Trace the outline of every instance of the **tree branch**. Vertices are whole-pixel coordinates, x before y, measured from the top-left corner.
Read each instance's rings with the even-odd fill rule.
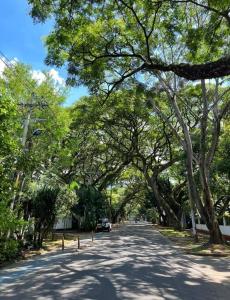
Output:
[[[167,72],[171,71],[173,72],[180,77],[186,78],[188,80],[194,80],[209,79],[227,76],[228,75],[230,75],[230,56],[227,56],[213,62],[209,62],[202,64],[194,64],[194,65],[182,63],[180,64],[171,64],[167,65],[161,62],[153,64],[148,64],[144,63],[143,68],[144,69],[151,72],[160,71]]]

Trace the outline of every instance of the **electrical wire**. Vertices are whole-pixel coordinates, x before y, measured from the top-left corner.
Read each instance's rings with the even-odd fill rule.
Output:
[[[48,108],[51,114],[54,118],[55,119],[56,117],[54,112],[50,106],[47,102],[48,101],[44,101],[44,97],[49,94],[48,93],[42,96],[43,101],[39,102],[32,103],[33,101],[30,103],[21,103],[21,106],[28,107],[30,108],[37,107],[41,109]],[[9,58],[0,50],[0,59],[5,65],[8,69],[12,70],[15,76],[21,80],[21,79],[20,75],[14,67],[14,66]],[[27,90],[31,93],[32,99],[33,99],[37,96],[35,92],[35,88],[32,84],[31,82],[26,79],[24,80],[24,84]]]
[[[8,69],[12,70],[14,74],[16,77],[17,78],[21,80],[20,74],[18,73],[14,67],[14,66],[7,56],[0,50],[0,59],[5,65]],[[23,83],[33,98],[36,96],[35,92],[35,88],[32,84],[31,82],[26,79],[25,79]],[[35,105],[36,106],[43,108],[49,105],[48,104],[46,101],[42,101],[44,102],[40,102]],[[23,103],[22,105],[27,106],[31,106],[32,104],[33,103],[29,103],[27,104]],[[47,94],[42,96],[42,98],[43,100],[45,96],[49,94],[47,92]]]

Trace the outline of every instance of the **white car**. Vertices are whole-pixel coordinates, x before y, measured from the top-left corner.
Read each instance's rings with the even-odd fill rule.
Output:
[[[112,224],[109,222],[108,218],[100,218],[97,223],[96,230],[97,232],[102,231],[106,231],[110,232],[112,228]]]

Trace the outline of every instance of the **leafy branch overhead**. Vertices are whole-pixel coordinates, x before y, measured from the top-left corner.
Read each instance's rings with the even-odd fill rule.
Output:
[[[166,1],[142,0],[132,1],[128,0],[98,1],[55,1],[29,0],[31,7],[31,14],[35,21],[43,22],[50,17],[55,17],[55,26],[47,38],[46,43],[48,54],[46,60],[47,64],[53,64],[58,66],[67,65],[68,73],[68,82],[73,85],[83,83],[88,85],[93,91],[99,87],[106,92],[111,90],[131,76],[147,73],[153,75],[157,72],[171,72],[188,80],[195,80],[222,77],[230,74],[229,35],[230,31],[229,0],[217,1],[193,1],[186,0],[182,1],[176,0]],[[171,56],[172,51],[176,56]]]

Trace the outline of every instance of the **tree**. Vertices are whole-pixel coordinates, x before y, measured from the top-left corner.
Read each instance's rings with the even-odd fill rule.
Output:
[[[202,92],[202,112],[198,119],[201,128],[200,137],[199,161],[195,163],[199,169],[201,189],[203,195],[202,200],[194,178],[194,165],[195,157],[189,129],[180,111],[175,93],[177,85],[169,88],[163,84],[163,89],[167,90],[170,106],[182,129],[184,142],[183,147],[187,158],[186,166],[187,170],[190,196],[205,219],[211,235],[211,242],[218,243],[222,240],[215,213],[209,185],[209,171],[217,145],[221,115],[215,112],[217,100],[213,102],[212,111],[217,121],[213,121],[213,131],[212,144],[209,152],[205,143],[209,140],[208,125],[208,104],[205,79],[223,77],[230,74],[230,62],[228,50],[228,42],[226,38],[229,34],[229,4],[227,0],[219,2],[215,1],[134,1],[125,0],[107,1],[68,2],[64,5],[63,1],[37,1],[29,0],[32,5],[31,14],[36,21],[45,21],[51,14],[55,15],[56,25],[46,42],[48,49],[47,63],[59,66],[68,64],[69,84],[83,83],[90,87],[93,92],[100,88],[108,96],[113,90],[126,83],[130,77],[145,81],[144,75],[148,76],[153,83],[160,79],[160,85],[162,85],[162,77],[170,77],[169,70],[173,73],[188,80],[201,80]],[[226,113],[229,107],[228,103],[222,112]],[[171,79],[176,83],[177,79]],[[162,115],[159,109],[157,113]]]
[[[145,198],[146,184],[142,173],[138,171],[134,167],[130,166],[123,170],[121,174],[114,184],[110,188],[111,207],[112,217],[112,222],[115,223],[119,222],[121,219],[125,219],[129,213],[132,213],[132,208],[131,210],[127,209],[138,203],[139,204],[144,202],[143,199]]]
[[[221,133],[221,121],[226,115],[229,109],[229,102],[225,97],[228,92],[228,88],[221,88],[217,79],[215,85],[210,84],[208,91],[206,80],[201,80],[201,85],[191,86],[182,85],[179,79],[175,77],[169,77],[164,78],[160,74],[157,90],[161,90],[160,94],[164,96],[160,98],[162,103],[164,103],[165,92],[166,93],[168,104],[181,129],[173,132],[182,145],[186,155],[186,166],[189,191],[192,202],[196,205],[202,217],[205,221],[210,232],[210,242],[215,243],[222,243],[222,238],[214,208],[214,199],[212,199],[210,186],[211,176],[210,172],[218,145],[219,138]],[[173,129],[173,120],[166,114],[162,110],[159,98],[159,92],[157,92],[157,97],[152,94],[150,101],[155,112]],[[197,172],[197,167],[199,172],[199,185],[196,181],[195,176]],[[159,100],[154,101],[154,97]]]
[[[19,141],[17,138],[17,132],[20,125],[19,119],[17,116],[17,105],[15,100],[11,96],[7,89],[6,85],[1,79],[0,82],[0,118],[0,201],[9,200],[11,192],[10,187],[12,179],[15,160],[15,158],[18,154],[19,148]]]
[[[188,199],[181,197],[180,190],[186,186],[186,180],[182,177],[172,185],[169,181],[165,180],[165,173],[175,164],[180,165],[184,160],[187,172],[187,178],[192,205],[196,204],[200,213],[206,221],[210,232],[212,242],[221,242],[221,235],[218,229],[213,229],[218,224],[214,204],[214,199],[207,201],[205,194],[202,173],[199,182],[197,175],[203,168],[203,161],[196,165],[198,156],[202,160],[202,148],[204,144],[208,145],[205,151],[205,156],[209,158],[205,165],[211,177],[211,168],[217,147],[220,133],[219,126],[228,106],[228,102],[226,98],[227,87],[222,89],[221,94],[224,98],[217,97],[217,90],[210,86],[209,95],[209,121],[207,125],[207,133],[204,138],[200,125],[203,121],[200,117],[203,113],[203,91],[200,86],[191,85],[179,87],[174,91],[169,77],[167,81],[159,81],[155,88],[155,92],[138,87],[136,92],[125,90],[112,94],[103,107],[99,107],[97,97],[84,98],[84,114],[78,115],[77,122],[87,129],[92,128],[93,135],[99,133],[103,139],[99,140],[102,147],[105,145],[106,152],[113,150],[114,156],[120,160],[129,157],[130,162],[143,173],[153,193],[158,204],[159,215],[163,215],[164,210],[173,223],[180,227],[180,217],[183,212],[183,202]],[[154,114],[146,106],[146,102],[150,103],[154,110]],[[99,165],[103,161],[102,156]],[[217,109],[218,115],[214,114]],[[79,103],[79,108],[83,104]]]
[[[180,228],[180,221],[177,216],[178,214],[178,209],[175,214],[172,208],[173,205],[168,203],[169,194],[167,197],[162,196],[159,190],[160,175],[177,161],[179,161],[179,158],[175,151],[171,150],[176,146],[173,144],[172,133],[165,126],[165,124],[160,122],[151,112],[146,106],[146,98],[144,94],[139,93],[137,88],[136,94],[132,91],[124,91],[110,96],[111,100],[107,100],[106,116],[101,115],[103,120],[102,130],[103,130],[112,137],[112,141],[110,145],[125,156],[128,149],[131,149],[130,154],[132,158],[131,162],[135,168],[142,172],[149,186],[152,190],[158,204],[159,213],[162,215],[163,211],[166,211],[167,217],[173,220],[173,224]],[[125,101],[128,97],[129,102]],[[176,204],[175,198],[173,203]]]
[[[12,190],[15,189],[12,205],[14,207],[21,203],[22,194],[32,177],[38,178],[47,168],[50,164],[53,157],[57,154],[60,149],[60,142],[65,133],[68,129],[68,114],[62,106],[66,92],[64,88],[56,86],[52,79],[49,75],[44,73],[44,80],[40,83],[31,78],[32,69],[28,66],[18,63],[4,71],[4,75],[1,79],[1,84],[5,86],[7,92],[15,109],[14,113],[10,112],[12,118],[16,119],[18,125],[12,135],[12,126],[7,131],[17,143],[19,152],[11,154],[11,159],[15,162],[12,166],[11,175],[15,184]]]
[[[227,38],[230,29],[229,16],[229,5],[228,0],[219,1],[179,1],[175,0],[165,1],[150,0],[133,1],[129,0],[97,1],[56,1],[28,0],[31,5],[31,15],[35,21],[43,22],[51,16],[55,16],[55,27],[46,40],[46,45],[48,49],[47,64],[63,65],[67,63],[69,77],[68,82],[72,84],[83,83],[94,89],[100,85],[103,90],[112,90],[129,77],[139,74],[153,74],[158,71],[163,72],[172,72],[181,77],[191,80],[214,78],[226,76],[230,73],[230,62]],[[171,63],[164,55],[164,50],[178,52],[177,59]]]
[[[72,207],[71,211],[72,211],[73,214],[77,219],[79,215],[81,219],[80,226],[80,228],[84,230],[94,230],[96,227],[97,222],[100,217],[104,217],[108,215],[108,203],[106,197],[105,199],[105,195],[92,186],[86,186],[82,185],[76,192],[79,199],[78,203]]]
[[[68,113],[61,105],[65,98],[66,90],[64,87],[58,87],[49,75],[44,73],[44,81],[39,83],[31,77],[32,69],[28,66],[18,63],[6,69],[0,79],[0,91],[1,95],[0,112],[0,159],[1,163],[0,170],[0,221],[1,243],[3,247],[1,251],[6,260],[8,256],[3,253],[9,252],[9,257],[18,252],[23,244],[24,233],[28,226],[28,222],[23,221],[31,218],[31,200],[30,187],[31,181],[38,182],[47,170],[61,149],[61,142],[62,138],[68,129]]]
[[[110,146],[111,137],[104,132],[101,127],[102,123],[98,115],[105,111],[105,108],[98,107],[97,102],[98,98],[93,96],[89,98],[83,98],[76,103],[71,112],[71,117],[72,121],[70,126],[70,130],[63,141],[62,145],[65,158],[61,157],[56,163],[62,177],[64,181],[69,182],[74,180],[80,184],[85,185],[93,186],[100,191],[104,190],[121,172],[125,166],[130,163],[130,157],[118,154],[118,152]]]
[[[42,247],[43,240],[52,229],[55,223],[55,219],[57,214],[57,203],[59,188],[53,188],[46,186],[41,187],[36,193],[35,197],[33,199],[33,204],[32,215],[35,221],[34,224],[34,233],[33,242],[35,247]]]
[[[230,213],[230,154],[230,134],[229,117],[226,117],[223,122],[222,131],[224,132],[220,135],[219,146],[215,155],[211,170],[212,175],[212,179],[210,183],[212,192],[216,199],[215,206],[215,211],[216,209],[218,219],[221,220],[226,212]]]
[[[78,144],[82,135],[84,142],[84,147],[78,149],[74,148],[74,154],[78,153],[77,167],[79,172],[82,161],[78,161],[82,154],[87,156],[87,160],[83,160],[84,171],[84,175],[87,175],[87,162],[92,160],[94,168],[90,162],[91,170],[95,168],[97,172],[96,180],[91,180],[92,183],[97,185],[102,178],[103,184],[98,185],[99,189],[111,183],[115,179],[120,181],[121,171],[126,169],[131,164],[137,169],[142,172],[149,186],[153,191],[158,202],[158,207],[161,215],[165,210],[169,219],[174,220],[173,224],[180,228],[180,220],[177,216],[178,214],[178,205],[175,198],[164,195],[164,188],[159,191],[160,179],[160,175],[177,161],[173,147],[172,133],[161,122],[146,105],[146,96],[142,93],[123,90],[112,95],[102,107],[98,105],[99,97],[91,97],[85,98],[78,102],[74,109],[73,122],[75,130],[75,134],[82,128],[81,134],[72,136],[74,145]],[[121,210],[131,196],[136,189],[131,189],[124,198],[123,205],[121,204]],[[110,163],[114,167],[117,163],[119,166],[114,173],[107,173],[109,169]],[[104,169],[107,176],[103,177],[99,171]],[[96,174],[95,171],[91,173],[93,179]],[[171,207],[177,207],[174,211]],[[90,136],[85,133],[91,132]]]

